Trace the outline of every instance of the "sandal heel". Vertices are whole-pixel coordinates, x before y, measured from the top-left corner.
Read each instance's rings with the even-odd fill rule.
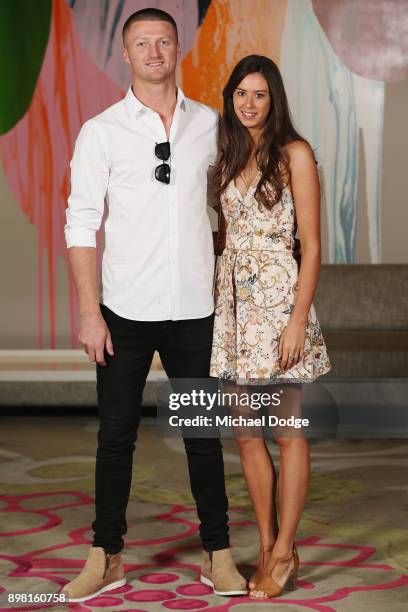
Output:
[[[284,590],[288,591],[295,591],[297,587],[297,572],[293,572],[288,578],[285,584]]]

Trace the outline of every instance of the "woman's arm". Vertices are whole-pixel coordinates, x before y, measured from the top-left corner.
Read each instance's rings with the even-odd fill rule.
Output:
[[[298,287],[294,307],[287,326],[282,334],[279,355],[282,369],[288,369],[303,357],[305,331],[309,313],[319,276],[321,255],[320,226],[320,185],[314,155],[309,145],[301,141],[295,141],[286,147],[289,163],[291,187],[294,200],[301,248],[301,265],[298,280]],[[293,361],[288,357],[293,355]]]

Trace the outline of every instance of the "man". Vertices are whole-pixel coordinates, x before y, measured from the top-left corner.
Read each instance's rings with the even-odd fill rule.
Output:
[[[130,15],[123,28],[124,59],[132,68],[132,84],[124,99],[84,124],[78,137],[71,165],[72,177],[65,232],[70,261],[79,298],[80,320],[79,338],[92,362],[97,363],[97,390],[100,418],[96,467],[94,538],[88,559],[80,575],[63,588],[70,601],[80,601],[126,584],[121,555],[127,528],[125,515],[130,492],[133,452],[140,418],[142,394],[155,349],[159,352],[165,371],[170,378],[203,378],[208,377],[213,325],[212,283],[213,263],[211,231],[206,209],[206,171],[215,157],[217,112],[187,98],[175,83],[175,71],[180,52],[176,24],[170,15],[158,9],[145,9]],[[235,567],[229,549],[227,505],[221,444],[218,439],[184,439],[192,491],[197,507],[204,551],[200,580],[213,586],[215,592],[226,595],[246,593],[246,583]],[[96,273],[95,233],[101,225],[105,197],[108,208],[102,269],[103,304],[99,306]]]

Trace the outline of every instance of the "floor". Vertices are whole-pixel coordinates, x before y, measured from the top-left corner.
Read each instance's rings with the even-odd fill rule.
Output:
[[[129,529],[124,553],[128,584],[118,591],[80,604],[56,605],[51,609],[84,612],[94,610],[132,610],[136,612],[191,610],[252,612],[284,605],[287,612],[306,610],[353,612],[406,611],[408,598],[408,444],[407,440],[321,441],[312,443],[312,477],[309,499],[298,531],[297,542],[301,561],[300,580],[297,590],[278,599],[254,603],[245,597],[220,598],[197,581],[200,559],[200,549],[195,512],[188,489],[185,456],[179,439],[163,439],[150,419],[142,423],[135,458],[135,467],[128,513]],[[10,416],[1,416],[0,443],[0,610],[46,610],[47,604],[12,607],[6,602],[8,592],[52,593],[78,573],[86,557],[91,535],[90,524],[93,518],[93,479],[97,421],[93,416]],[[233,440],[226,440],[224,447],[234,557],[244,574],[251,575],[256,560],[258,545],[254,518]],[[277,447],[272,443],[271,452],[278,461]]]

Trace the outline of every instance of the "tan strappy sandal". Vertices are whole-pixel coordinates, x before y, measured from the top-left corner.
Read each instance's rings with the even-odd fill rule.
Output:
[[[272,552],[273,548],[273,545],[264,547],[260,544],[257,569],[253,576],[249,579],[249,584],[253,583],[256,585],[250,590],[257,590],[257,584],[262,578],[266,570],[265,557],[266,554]]]
[[[295,546],[292,552],[289,556],[279,558],[272,556],[258,581],[254,590],[265,593],[267,598],[273,598],[278,597],[282,594],[284,590],[290,590],[292,591],[296,589],[297,577],[299,565],[299,559]],[[288,563],[293,558],[294,562],[294,566],[283,585],[279,585],[272,577],[272,572],[275,566],[280,563]],[[249,596],[254,599],[263,599],[265,598],[253,596]]]

